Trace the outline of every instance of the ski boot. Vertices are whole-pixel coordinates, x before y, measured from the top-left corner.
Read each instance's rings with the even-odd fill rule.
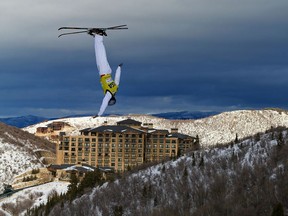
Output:
[[[106,32],[104,31],[106,30],[95,28],[88,30],[88,34],[94,36],[94,34],[97,34],[103,36],[107,36]]]

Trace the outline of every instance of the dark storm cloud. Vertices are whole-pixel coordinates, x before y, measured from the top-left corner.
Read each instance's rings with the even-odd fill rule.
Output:
[[[129,31],[108,32],[105,42],[109,61],[114,72],[119,63],[124,62],[117,102],[117,106],[109,107],[108,113],[151,113],[160,111],[187,110],[202,110],[219,111],[244,108],[261,108],[269,106],[287,108],[286,98],[288,76],[287,53],[288,43],[287,14],[288,4],[286,0],[270,1],[266,0],[244,1],[239,2],[224,0],[217,1],[207,0],[154,1],[152,6],[143,0],[135,2],[124,0],[120,2],[110,0],[101,4],[92,0],[76,1],[53,1],[36,4],[32,2],[33,7],[27,7],[29,1],[12,0],[0,3],[0,27],[5,30],[0,33],[0,85],[1,115],[32,114],[58,116],[75,113],[96,112],[101,104],[102,93],[96,68],[93,46],[93,39],[85,35],[72,36],[58,39],[57,28],[63,25],[96,26],[94,25],[108,26],[116,24],[128,24]]]

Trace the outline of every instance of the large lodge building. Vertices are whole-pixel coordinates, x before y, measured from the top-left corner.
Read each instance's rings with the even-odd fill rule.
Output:
[[[182,155],[186,152],[199,148],[199,141],[197,138],[178,133],[178,129],[171,129],[171,133],[167,130],[161,130],[153,129],[153,124],[144,124],[142,127],[142,123],[131,119],[129,119],[118,122],[117,125],[105,125],[95,128],[88,128],[80,131],[80,135],[74,136],[63,136],[57,147],[57,164],[76,164],[85,163],[97,167],[108,167],[112,168],[116,171],[120,172],[128,169],[128,167],[132,168],[145,162],[157,161],[161,161],[168,157],[169,158]]]

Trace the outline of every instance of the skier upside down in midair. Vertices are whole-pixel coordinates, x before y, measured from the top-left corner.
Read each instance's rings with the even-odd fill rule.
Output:
[[[100,82],[105,95],[102,102],[98,115],[95,115],[93,118],[97,117],[102,115],[106,109],[108,105],[111,106],[115,104],[116,100],[115,96],[117,92],[120,81],[120,79],[122,63],[117,67],[114,80],[112,79],[111,74],[112,71],[109,64],[107,59],[106,52],[103,41],[103,35],[107,36],[106,32],[102,30],[98,29],[93,29],[88,32],[88,34],[92,35],[94,37],[95,43],[95,50],[96,62],[100,77]]]

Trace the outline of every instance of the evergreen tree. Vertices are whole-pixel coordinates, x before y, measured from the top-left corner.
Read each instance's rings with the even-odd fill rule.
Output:
[[[235,144],[239,142],[238,135],[236,132],[236,137],[234,141]]]
[[[273,211],[271,216],[284,216],[284,212],[283,205],[280,203],[278,203],[275,207],[274,205]]]
[[[260,138],[260,133],[257,133],[255,136],[255,140],[256,142],[260,141],[261,137]]]
[[[178,146],[177,153],[176,159],[177,157],[178,159],[181,155],[181,150]]]
[[[68,195],[70,202],[74,199],[76,198],[78,190],[78,188],[77,188],[79,180],[78,179],[75,173],[71,173],[70,185],[68,187],[67,195]]]
[[[154,201],[154,207],[156,207],[158,205],[158,201],[157,196],[155,196]]]
[[[195,159],[193,159],[192,162],[192,166],[195,166],[196,164]]]
[[[162,167],[162,172],[164,173],[166,168],[164,164]]]
[[[187,178],[186,177],[188,176],[188,172],[186,166],[185,167],[183,173],[183,177]]]
[[[199,150],[200,148],[200,140],[198,135],[196,135],[196,140],[195,145],[196,143],[195,150]]]
[[[201,160],[199,164],[199,167],[204,167],[204,157],[202,155]]]
[[[124,212],[124,211],[122,206],[115,206],[114,209],[114,213],[113,211],[114,215],[115,216],[122,216]]]
[[[78,188],[78,192],[83,193],[85,189],[95,187],[97,185],[102,185],[103,183],[102,174],[100,170],[98,169],[96,169],[92,172],[90,172],[86,173],[84,177],[80,183]]]
[[[282,132],[279,132],[277,140],[277,144],[278,146],[282,146],[284,143],[284,141]]]

